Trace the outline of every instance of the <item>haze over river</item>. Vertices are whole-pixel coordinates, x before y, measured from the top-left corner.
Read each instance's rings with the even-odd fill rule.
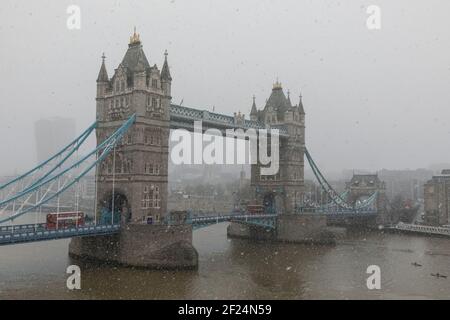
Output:
[[[70,240],[59,240],[0,247],[0,299],[36,298],[65,299],[131,299],[135,298],[150,299],[342,299],[368,299],[427,298],[450,299],[450,279],[436,278],[430,275],[437,272],[450,276],[450,239],[370,232],[349,234],[335,246],[320,246],[255,242],[238,239],[227,239],[226,232],[227,223],[223,223],[199,230],[194,232],[194,244],[199,254],[199,268],[195,271],[154,271],[75,261],[68,257],[68,245]],[[71,291],[66,288],[66,267],[74,263],[81,267],[81,290]],[[368,290],[366,284],[366,270],[369,265],[378,265],[381,269],[381,290]],[[420,263],[422,267],[413,267],[412,262]]]

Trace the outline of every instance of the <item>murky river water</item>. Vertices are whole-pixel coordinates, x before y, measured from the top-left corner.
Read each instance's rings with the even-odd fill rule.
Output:
[[[68,240],[62,240],[0,247],[0,299],[32,298],[89,299],[132,299],[137,298],[154,299],[345,299],[450,298],[450,279],[436,278],[430,275],[437,272],[450,276],[450,239],[375,233],[351,234],[334,246],[316,246],[292,244],[273,244],[226,238],[226,223],[194,231],[194,244],[199,253],[199,269],[195,271],[151,271],[83,263],[68,258]],[[66,267],[70,264],[78,264],[82,271],[82,290],[70,292],[66,287]],[[366,284],[366,268],[370,265],[378,265],[381,269],[381,290],[368,290]],[[419,262],[423,267],[413,267],[412,262]]]

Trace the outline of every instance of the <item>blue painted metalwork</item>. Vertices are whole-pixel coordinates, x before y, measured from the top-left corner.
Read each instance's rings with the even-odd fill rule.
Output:
[[[112,213],[111,211],[106,209],[107,208],[102,208],[100,214],[99,224],[104,225],[108,225],[112,224],[113,221],[120,221],[121,215],[119,214],[121,213],[116,211],[114,214],[114,217],[112,217]]]
[[[119,232],[120,228],[120,224],[106,225],[86,225],[75,228],[71,228],[55,230],[48,230],[45,228],[45,224],[39,224],[37,225],[28,225],[14,226],[14,230],[8,226],[9,227],[0,227],[0,246],[3,245],[52,240],[75,237],[76,236],[101,235],[113,234]]]
[[[320,171],[318,167],[315,163],[310,154],[308,150],[305,147],[305,155],[316,178],[322,188],[330,198],[332,201],[332,203],[321,206],[316,207],[317,212],[321,212],[325,214],[338,214],[336,213],[348,214],[352,213],[353,215],[366,214],[373,214],[371,213],[377,210],[374,210],[369,207],[373,206],[377,198],[378,194],[377,192],[374,192],[369,198],[362,202],[354,205],[349,204],[346,202],[347,194],[345,191],[342,195],[339,195],[329,183]]]
[[[217,113],[172,104],[170,107],[170,125],[172,129],[183,128],[190,130],[192,130],[194,121],[201,121],[204,129],[212,128],[223,129],[236,129],[240,128],[245,129],[267,130],[269,135],[271,129],[278,129],[280,137],[288,137],[288,130],[282,125],[273,125],[269,127],[264,124],[257,121],[250,120],[236,121],[234,117]]]
[[[43,198],[35,203],[5,219],[0,220],[0,224],[14,219],[32,211],[58,196],[77,182],[94,167],[104,160],[136,120],[136,115],[133,115],[91,152],[63,170],[61,167],[84,142],[96,127],[97,123],[92,125],[70,144],[53,156],[33,169],[5,184],[0,186],[0,190],[17,182],[32,174],[58,157],[64,156],[41,177],[13,196],[0,201],[0,208],[20,198],[31,194],[48,184],[86,163],[91,156],[100,154],[96,160],[57,192]],[[105,212],[100,216],[99,225],[87,225],[75,228],[55,230],[46,230],[45,224],[36,224],[0,226],[0,245],[67,238],[86,235],[114,234],[120,230],[120,224],[112,224],[111,212]],[[255,121],[241,119],[216,113],[189,108],[176,105],[170,105],[170,122],[171,128],[183,128],[192,129],[194,121],[201,121],[205,124],[205,128],[236,129],[258,129],[263,130],[278,129],[281,136],[289,136],[285,126],[273,126],[268,129],[265,125]],[[348,204],[346,194],[338,195],[322,174],[305,147],[305,154],[316,178],[324,190],[333,202],[325,205],[312,208],[313,212],[324,213],[333,217],[347,217],[376,215],[377,211],[372,207],[377,197],[377,192],[364,201],[354,206]],[[196,216],[188,215],[186,222],[196,229],[223,222],[237,222],[260,226],[265,228],[274,229],[276,225],[276,214],[264,214],[260,215],[248,214],[233,214]],[[116,214],[113,221],[120,221]],[[170,220],[163,222],[170,225]],[[69,150],[68,155],[62,155]],[[57,170],[61,171],[54,175]]]
[[[116,233],[120,231],[120,223],[112,224],[88,224],[83,226],[56,230],[47,230],[45,222],[37,224],[30,224],[6,226],[0,226],[0,245],[16,244],[21,243],[51,240],[91,235],[91,236],[111,234]],[[190,221],[194,230],[204,227],[223,222],[239,222],[251,225],[255,225],[270,229],[275,229],[276,215],[271,215],[267,214],[261,215],[241,215],[231,214],[229,215],[207,216],[193,217]],[[106,213],[105,218],[110,217],[110,213]],[[119,221],[118,216],[116,221]],[[108,221],[111,222],[110,218]]]
[[[34,186],[47,177],[64,163],[74,152],[78,150],[85,140],[92,132],[97,126],[97,122],[95,122],[78,137],[70,143],[57,153],[51,157],[25,173],[14,179],[0,186],[0,190],[12,185],[22,180],[45,166],[55,159],[62,155],[65,152],[75,145],[75,148],[70,151],[64,158],[55,165],[42,177],[38,180],[33,183]]]
[[[0,224],[17,218],[27,213],[33,212],[38,208],[61,194],[82,178],[88,172],[106,158],[137,118],[134,114],[119,128],[92,151],[66,168],[61,169],[63,164],[83,143],[96,127],[96,122],[70,144],[42,164],[2,186],[5,187],[19,181],[25,177],[31,174],[69,150],[71,151],[47,171],[44,175],[16,194],[0,202],[0,208],[3,208],[12,202],[36,192],[45,186],[54,182],[61,177],[84,164],[91,156],[100,154],[93,163],[86,168],[63,187],[49,196],[45,196],[34,204],[27,204],[26,208],[20,210],[16,213],[6,218],[0,220]],[[74,228],[54,230],[47,230],[45,224],[41,223],[17,225],[0,226],[0,245],[59,239],[87,235],[94,235],[111,234],[120,231],[120,224],[112,224],[110,211],[104,214],[100,214],[99,225],[86,225]],[[272,214],[259,215],[239,214],[228,214],[215,216],[189,216],[187,223],[192,225],[194,229],[213,224],[223,222],[237,221],[269,228],[275,228],[276,215]],[[187,108],[180,107],[176,109],[178,114],[193,120],[201,120],[207,118],[216,125],[221,124],[225,127],[238,128],[248,128],[267,129],[256,122],[248,121],[238,124],[234,122],[234,118],[218,114],[205,112]],[[119,221],[119,217],[115,216],[113,221]],[[54,174],[57,169],[62,170]]]
[[[368,209],[348,210],[340,210],[326,209],[322,209],[318,208],[316,212],[322,213],[331,216],[335,215],[338,216],[364,216],[377,215],[378,211],[374,209]]]
[[[41,205],[57,197],[58,196],[77,182],[106,157],[117,144],[130,127],[135,121],[137,115],[132,115],[129,119],[110,136],[106,139],[95,149],[66,169],[56,175],[49,177],[38,184],[31,187],[10,198],[0,202],[0,207],[1,207],[24,196],[34,192],[46,184],[55,180],[71,170],[80,166],[89,158],[101,151],[101,155],[90,165],[78,175],[69,183],[53,194],[43,199],[39,202],[9,217],[0,220],[0,224],[14,219],[37,208]]]
[[[41,223],[37,224],[32,224],[16,225],[0,226],[0,234],[7,233],[13,233],[19,231],[34,230],[32,229],[38,228],[40,229],[45,228],[45,223]]]
[[[259,215],[241,214],[238,215],[234,214],[228,214],[230,215],[206,216],[202,216],[192,217],[191,220],[194,229],[198,229],[204,227],[214,224],[225,222],[230,222],[235,221],[244,222],[248,224],[260,225],[269,228],[275,228],[276,214],[263,214]]]

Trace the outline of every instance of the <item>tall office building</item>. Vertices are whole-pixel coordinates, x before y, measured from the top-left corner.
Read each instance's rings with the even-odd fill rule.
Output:
[[[76,136],[76,129],[75,120],[70,118],[63,118],[55,117],[53,118],[42,119],[35,122],[34,126],[36,143],[37,160],[38,164],[44,161],[57,152],[73,140]]]

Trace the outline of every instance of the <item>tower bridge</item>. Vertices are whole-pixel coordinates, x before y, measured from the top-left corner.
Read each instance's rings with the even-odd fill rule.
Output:
[[[305,146],[305,113],[301,96],[297,105],[291,104],[290,93],[286,96],[279,81],[274,84],[269,98],[263,107],[258,110],[254,96],[249,119],[239,112],[231,116],[172,104],[171,84],[172,80],[166,51],[161,71],[156,65],[151,66],[145,54],[138,34],[133,33],[125,55],[111,78],[108,74],[104,55],[97,79],[96,122],[72,142],[48,160],[18,177],[0,186],[0,245],[63,238],[72,238],[69,248],[70,255],[113,261],[129,265],[152,267],[196,267],[198,259],[196,250],[192,245],[192,230],[214,223],[229,221],[228,235],[235,236],[295,242],[315,241],[329,242],[333,239],[326,231],[327,215],[356,216],[361,215],[376,216],[380,200],[378,190],[364,194],[356,193],[356,186],[350,185],[350,198],[337,194],[321,173]],[[262,175],[261,170],[264,166],[259,162],[251,165],[251,185],[254,191],[255,201],[265,207],[265,214],[223,214],[214,216],[192,217],[169,213],[167,209],[169,137],[171,128],[193,130],[195,121],[201,121],[204,128],[213,128],[221,130],[233,129],[278,130],[280,141],[279,172],[273,175]],[[37,217],[47,203],[57,203],[58,210],[61,195],[74,193],[74,211],[78,212],[78,181],[92,170],[95,175],[96,187],[95,206],[92,211],[92,221],[62,229],[49,230]],[[305,156],[311,166],[318,181],[331,200],[330,204],[325,206],[313,205],[313,211],[305,210],[304,179],[304,160]],[[88,137],[96,132],[97,148],[80,157],[78,151]],[[34,217],[36,222],[19,225],[15,223],[19,217]]]

